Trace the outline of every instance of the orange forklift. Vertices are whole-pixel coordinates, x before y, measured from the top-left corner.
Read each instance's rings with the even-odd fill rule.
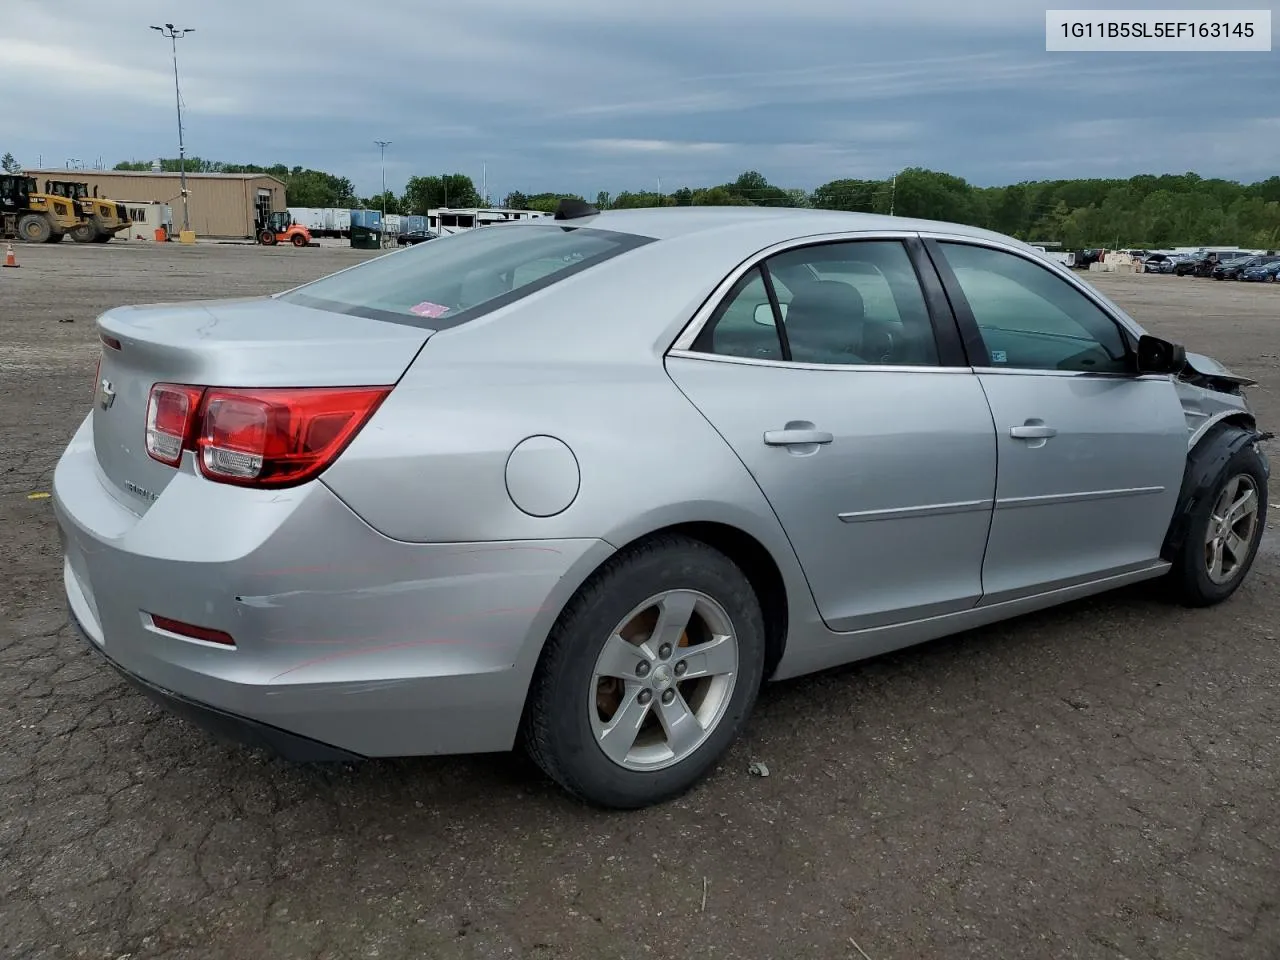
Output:
[[[313,239],[308,229],[294,221],[288,211],[280,211],[258,216],[255,226],[257,242],[263,245],[270,246],[289,243],[296,247],[320,246]]]

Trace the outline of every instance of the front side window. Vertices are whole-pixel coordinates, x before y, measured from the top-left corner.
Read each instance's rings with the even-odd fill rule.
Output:
[[[943,242],[938,244],[970,308],[984,344],[990,367],[1106,373],[1128,373],[1131,369],[1128,345],[1118,325],[1085,295],[1047,269],[1014,254],[971,244]]]
[[[813,245],[776,254],[741,279],[700,334],[693,349],[722,355],[755,356],[807,363],[853,365],[936,365],[939,361],[932,326],[921,288],[907,251],[901,242],[864,240]],[[766,272],[779,306],[775,313],[764,284]]]
[[[436,329],[455,326],[651,241],[648,237],[589,228],[533,225],[514,225],[501,231],[476,230],[445,237],[378,258],[280,295],[282,300],[329,311],[413,324]]]

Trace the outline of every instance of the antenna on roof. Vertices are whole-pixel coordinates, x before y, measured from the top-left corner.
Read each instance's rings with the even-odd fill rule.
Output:
[[[561,198],[554,213],[554,220],[560,220],[577,219],[597,215],[600,211],[592,205],[583,201],[571,198]]]

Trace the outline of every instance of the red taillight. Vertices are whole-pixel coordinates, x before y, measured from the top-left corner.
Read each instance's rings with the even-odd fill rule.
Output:
[[[192,433],[192,423],[198,410],[203,388],[161,383],[153,386],[149,399],[146,420],[146,450],[151,457],[167,465],[174,466],[180,464],[182,453]]]
[[[214,481],[254,487],[279,487],[299,484],[316,476],[332,463],[389,394],[391,387],[285,388],[243,389],[207,388],[158,383],[153,389],[148,411],[147,447],[154,458],[173,466],[180,462],[182,449],[194,449],[201,474]],[[174,438],[181,438],[174,452]],[[153,450],[153,432],[158,438]]]
[[[194,625],[153,614],[150,614],[152,625],[158,629],[184,637],[230,647],[236,647],[233,637],[224,631]]]

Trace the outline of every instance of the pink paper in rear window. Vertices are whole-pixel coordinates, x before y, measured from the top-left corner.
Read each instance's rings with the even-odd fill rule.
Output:
[[[448,307],[427,301],[425,301],[410,307],[410,312],[418,316],[429,318],[436,318],[441,316],[448,312]]]

